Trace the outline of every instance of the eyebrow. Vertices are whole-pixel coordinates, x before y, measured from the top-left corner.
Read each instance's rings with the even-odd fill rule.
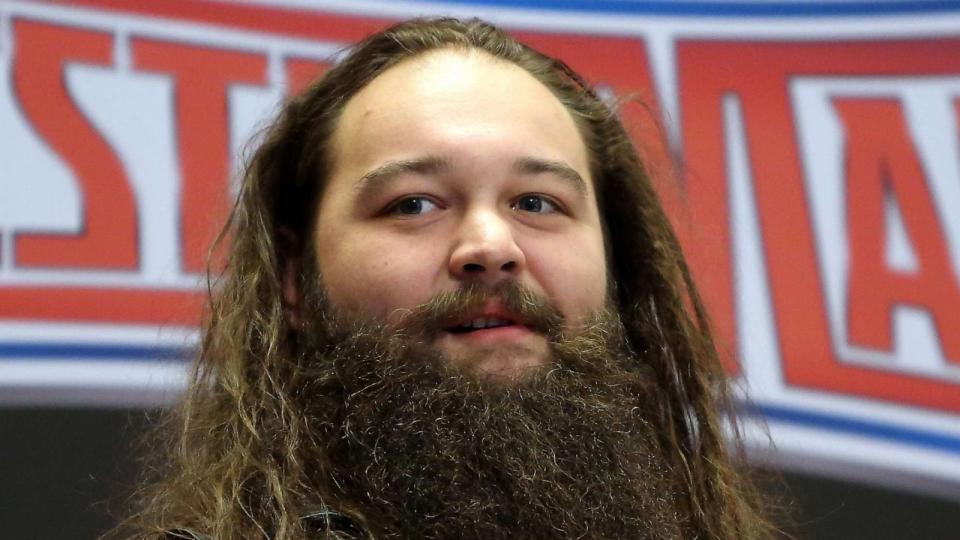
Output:
[[[514,163],[514,168],[524,174],[528,175],[546,173],[554,175],[572,184],[575,189],[581,194],[587,194],[587,184],[580,174],[572,167],[561,161],[551,160],[529,157],[523,157],[517,159]]]
[[[372,190],[392,179],[402,174],[409,173],[424,175],[436,174],[449,168],[449,162],[439,157],[428,156],[423,158],[407,160],[391,161],[379,166],[363,175],[353,188],[358,192],[367,192]]]
[[[354,190],[358,193],[370,192],[400,175],[408,173],[423,175],[429,175],[443,172],[451,168],[449,161],[434,155],[421,158],[406,160],[391,161],[377,167],[361,176],[355,185]],[[581,175],[572,167],[561,161],[530,157],[522,157],[515,160],[513,166],[514,170],[524,175],[551,174],[569,183],[581,194],[587,194],[587,184]]]

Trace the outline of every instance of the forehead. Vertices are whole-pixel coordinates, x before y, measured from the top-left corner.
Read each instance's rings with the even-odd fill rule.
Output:
[[[442,49],[423,54],[400,63],[377,77],[348,102],[337,125],[333,138],[334,177],[338,169],[371,168],[389,159],[409,159],[425,153],[466,159],[481,151],[515,153],[565,161],[587,179],[589,175],[587,152],[573,117],[563,104],[541,83],[522,68],[477,50]]]

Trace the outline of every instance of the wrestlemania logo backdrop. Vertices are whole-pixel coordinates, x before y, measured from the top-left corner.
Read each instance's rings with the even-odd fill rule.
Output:
[[[181,389],[206,288],[201,275],[208,246],[223,220],[245,145],[286,95],[296,92],[332,63],[344,46],[397,19],[426,14],[480,16],[510,28],[529,44],[561,57],[612,96],[633,96],[645,105],[625,105],[622,113],[656,173],[722,337],[728,367],[752,402],[745,416],[766,421],[767,430],[747,430],[753,458],[799,469],[824,471],[960,495],[960,10],[949,2],[745,2],[487,1],[441,3],[189,1],[80,0],[71,2],[0,1],[0,404],[136,405],[166,403]]]

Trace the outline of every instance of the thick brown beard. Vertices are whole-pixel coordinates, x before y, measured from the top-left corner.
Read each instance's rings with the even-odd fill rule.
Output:
[[[416,310],[400,328],[355,321],[331,312],[315,284],[308,292],[303,317],[312,323],[301,334],[301,364],[310,366],[303,398],[323,439],[324,478],[315,480],[328,486],[341,509],[350,509],[377,538],[680,538],[680,525],[666,463],[657,446],[653,418],[658,391],[625,342],[619,318],[604,311],[572,336],[563,335],[554,308],[516,287],[494,291],[508,306],[527,305],[527,314],[549,337],[553,357],[548,365],[519,379],[506,380],[457,369],[423,337],[439,322],[485,298],[482,287],[445,295]]]

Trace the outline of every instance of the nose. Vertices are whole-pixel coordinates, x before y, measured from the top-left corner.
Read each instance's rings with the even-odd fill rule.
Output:
[[[516,277],[525,267],[526,262],[524,252],[518,245],[510,224],[494,210],[480,210],[467,213],[462,222],[449,260],[450,274],[461,280],[481,280],[493,283],[509,277]]]

